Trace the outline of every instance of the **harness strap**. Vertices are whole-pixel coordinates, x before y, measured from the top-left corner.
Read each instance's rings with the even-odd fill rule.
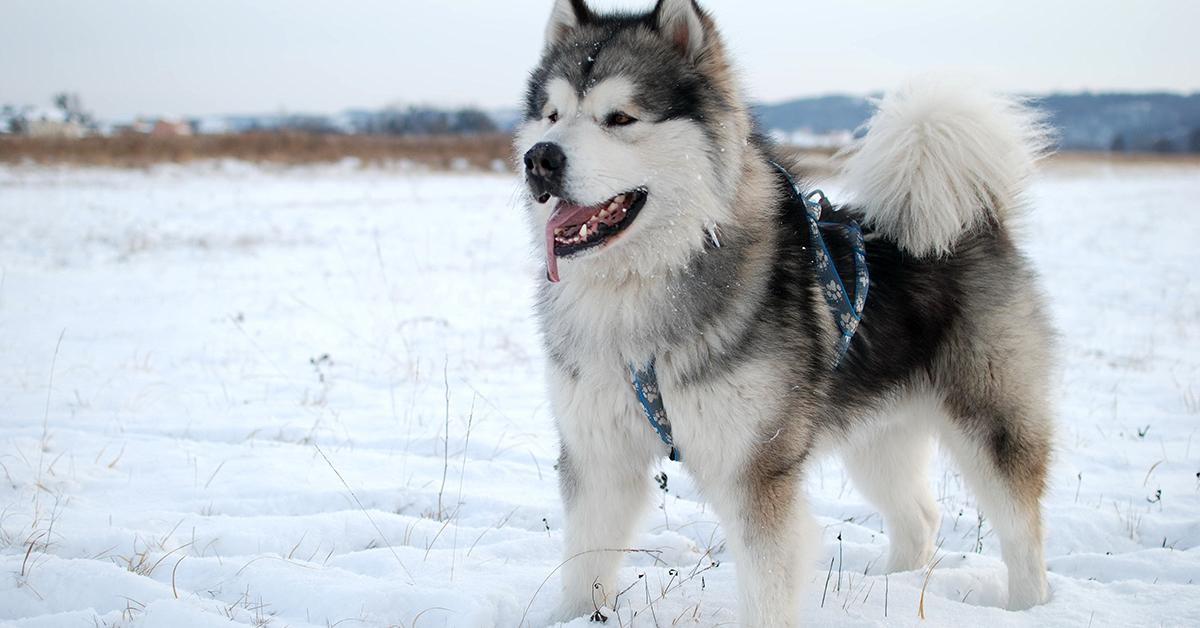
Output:
[[[669,458],[673,461],[680,461],[681,457],[678,448],[674,445],[671,430],[671,426],[665,410],[659,388],[655,367],[655,361],[653,357],[641,370],[631,364],[630,369],[635,393],[646,417],[651,426],[658,434],[663,443],[670,448]]]
[[[833,211],[833,206],[821,190],[816,190],[805,196],[789,172],[781,165],[773,161],[772,165],[781,172],[789,184],[794,198],[804,206],[812,248],[812,262],[818,274],[822,293],[841,333],[837,343],[833,367],[837,367],[848,351],[852,339],[858,328],[869,290],[870,282],[863,235],[860,225],[854,220],[844,222],[820,221],[822,211]],[[845,228],[854,255],[855,277],[855,289],[853,298],[843,282],[821,232],[821,226]]]

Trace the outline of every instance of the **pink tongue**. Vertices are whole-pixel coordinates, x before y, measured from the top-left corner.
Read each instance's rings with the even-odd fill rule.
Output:
[[[547,278],[552,282],[559,282],[559,277],[557,263],[557,258],[554,251],[555,245],[555,230],[566,225],[582,225],[597,212],[597,207],[586,207],[570,204],[561,200],[558,205],[551,214],[547,222],[545,232],[547,271]]]

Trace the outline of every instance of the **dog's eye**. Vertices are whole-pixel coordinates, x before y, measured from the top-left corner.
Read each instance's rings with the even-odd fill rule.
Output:
[[[607,126],[628,126],[638,121],[637,119],[623,112],[618,111],[611,114],[605,120]]]
[[[552,124],[557,122],[559,119],[559,115],[558,111],[554,111],[546,117]]]

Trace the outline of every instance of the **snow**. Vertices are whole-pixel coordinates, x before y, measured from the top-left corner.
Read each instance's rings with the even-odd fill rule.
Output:
[[[554,470],[557,448],[543,388],[543,364],[530,305],[541,262],[530,246],[514,177],[342,164],[283,169],[222,162],[137,171],[19,166],[0,168],[0,564],[0,625],[7,626],[457,626],[544,626],[557,599],[562,517]],[[955,472],[940,463],[931,482],[943,513],[938,561],[933,571],[877,575],[886,544],[878,515],[853,491],[836,459],[821,461],[807,484],[823,535],[810,567],[803,616],[816,625],[1200,626],[1200,285],[1193,270],[1200,265],[1200,169],[1185,164],[1058,164],[1037,181],[1024,242],[1041,270],[1062,337],[1058,449],[1045,508],[1052,601],[1021,614],[1001,611],[1005,576],[994,534]],[[626,591],[609,625],[728,625],[736,620],[735,571],[715,521],[678,465],[664,461],[668,483],[620,572]],[[917,612],[926,579],[923,623]]]

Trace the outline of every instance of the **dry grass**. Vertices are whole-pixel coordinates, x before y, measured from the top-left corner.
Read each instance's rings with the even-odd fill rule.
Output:
[[[358,159],[365,164],[408,162],[436,170],[456,169],[495,170],[498,164],[505,168],[512,168],[512,141],[509,135],[373,136],[318,134],[288,131],[182,137],[156,137],[145,135],[127,135],[110,137],[62,138],[0,137],[0,163],[32,163],[141,168],[164,163],[185,163],[199,160],[232,159],[264,164],[295,165],[335,162],[348,158]],[[1099,166],[1200,167],[1200,155],[1132,154],[1065,152],[1054,155],[1044,163],[1045,168],[1060,171],[1089,171]],[[841,163],[833,150],[812,150],[781,146],[784,162],[794,164],[811,178],[821,179],[835,174]]]
[[[0,164],[30,162],[38,164],[142,168],[165,163],[184,163],[203,160],[234,159],[257,163],[288,165],[327,163],[353,158],[368,164],[409,162],[436,170],[456,169],[495,170],[497,162],[506,168],[512,168],[512,138],[503,134],[468,136],[373,136],[317,134],[292,131],[182,137],[157,137],[145,135],[126,135],[109,137],[65,138],[0,137]],[[784,147],[787,162],[796,164],[811,176],[832,175],[832,151],[813,151]]]
[[[493,169],[496,159],[510,168],[511,156],[511,139],[508,135],[398,137],[315,134],[296,132],[260,132],[235,135],[212,135],[185,137],[155,137],[143,135],[127,135],[110,137],[62,138],[0,137],[0,163],[18,163],[30,161],[36,163],[140,168],[163,163],[185,163],[198,160],[236,159],[259,163],[289,165],[334,162],[354,157],[365,163],[410,162],[434,169],[447,169],[465,166],[475,169]]]

